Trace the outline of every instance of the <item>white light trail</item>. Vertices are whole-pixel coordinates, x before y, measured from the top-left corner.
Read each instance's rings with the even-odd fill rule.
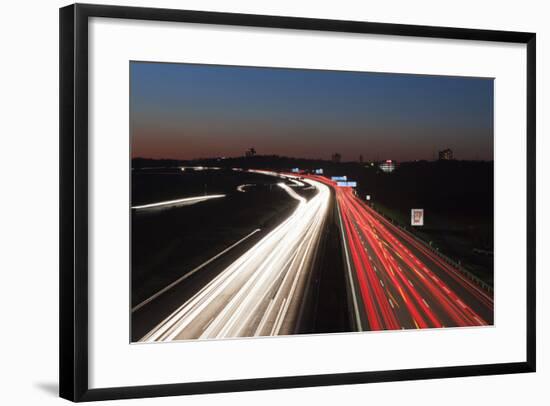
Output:
[[[166,208],[172,206],[184,206],[193,204],[201,202],[207,200],[225,197],[225,194],[218,195],[209,195],[185,198],[173,200],[154,203],[136,206],[132,206],[132,209],[138,210],[158,208]]]
[[[236,187],[237,191],[245,193],[246,191],[245,189],[252,186],[255,186],[255,184],[242,184]]]
[[[297,200],[302,203],[305,203],[307,200],[303,197],[301,196],[284,183],[278,183],[278,186],[285,190],[291,197]]]
[[[183,166],[179,167],[181,171],[185,171],[188,169],[194,170],[194,171],[213,170],[221,170],[221,167],[216,167],[198,166]]]
[[[224,270],[195,295],[154,328],[140,340],[144,342],[181,340],[193,338],[216,338],[263,335],[293,334],[307,278],[328,212],[330,197],[330,190],[328,186],[313,180],[303,180],[318,189],[317,194],[308,201],[283,184],[278,185],[299,202],[292,214],[239,258]]]
[[[290,181],[296,186],[301,187],[305,187],[306,185],[302,182],[294,178],[290,177],[289,176],[289,181]]]

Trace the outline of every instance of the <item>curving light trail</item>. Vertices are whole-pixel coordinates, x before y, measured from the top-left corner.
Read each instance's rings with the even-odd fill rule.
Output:
[[[334,187],[340,215],[343,243],[348,264],[348,270],[352,275],[350,288],[358,330],[372,330],[461,326],[477,326],[490,324],[484,316],[492,318],[493,298],[449,265],[422,243],[403,230],[393,224],[354,195],[352,188],[340,188],[326,178],[312,177]]]
[[[137,210],[166,208],[183,206],[195,204],[203,201],[225,197],[224,193],[217,195],[208,195],[184,198],[166,201],[159,202],[148,204],[142,205],[132,206],[132,209]]]
[[[253,184],[242,184],[238,186],[237,186],[236,190],[243,193],[246,192],[246,188],[253,186],[256,186]]]
[[[194,338],[214,338],[248,336],[284,335],[294,333],[296,322],[306,279],[311,267],[329,209],[330,193],[329,187],[318,181],[310,179],[303,181],[319,190],[315,196],[308,201],[282,182],[278,185],[297,201],[298,205],[291,215],[222,272],[190,299],[159,324],[140,340],[145,342],[178,340]],[[265,174],[281,177],[272,172],[261,172]]]

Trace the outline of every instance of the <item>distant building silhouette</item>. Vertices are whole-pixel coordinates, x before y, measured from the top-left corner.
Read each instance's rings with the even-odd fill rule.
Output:
[[[248,157],[252,157],[256,155],[256,150],[253,148],[251,148],[245,152],[245,156]]]
[[[440,151],[439,152],[439,160],[453,160],[453,153],[451,149],[447,148],[447,149]]]
[[[341,154],[337,153],[334,153],[332,156],[332,161],[335,163],[340,163],[341,161]]]

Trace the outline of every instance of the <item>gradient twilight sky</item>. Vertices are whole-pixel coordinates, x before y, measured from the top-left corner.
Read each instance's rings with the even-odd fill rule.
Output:
[[[493,79],[377,73],[243,67],[164,63],[130,62],[130,108],[132,157],[188,159],[224,156],[229,157],[242,156],[247,149],[253,147],[261,155],[274,154],[293,157],[329,159],[334,152],[341,153],[343,161],[357,160],[361,153],[365,160],[392,159],[400,161],[433,158],[439,149],[452,148],[456,159],[493,160]]]

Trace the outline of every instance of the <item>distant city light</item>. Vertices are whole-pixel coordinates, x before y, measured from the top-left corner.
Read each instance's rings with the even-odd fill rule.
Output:
[[[390,173],[394,171],[396,167],[396,165],[395,161],[389,159],[379,165],[379,167],[382,171],[386,173]]]

